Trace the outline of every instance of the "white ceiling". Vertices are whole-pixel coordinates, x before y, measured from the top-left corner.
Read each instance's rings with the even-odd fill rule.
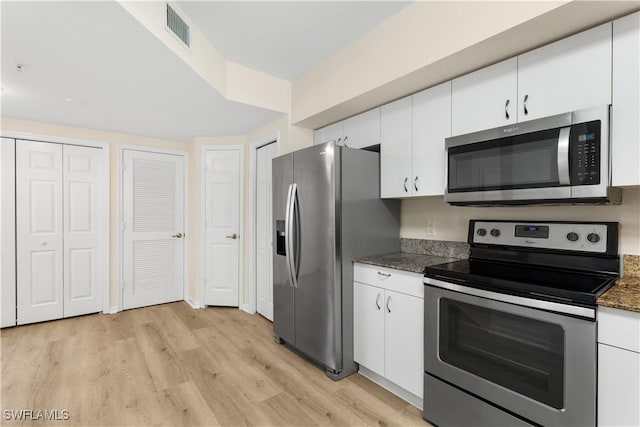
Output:
[[[223,97],[157,39],[115,1],[69,2],[51,2],[1,1],[1,95],[0,112],[3,116],[187,142],[197,136],[244,135],[280,117],[281,113],[230,101]],[[229,60],[278,76],[289,78],[298,75],[409,3],[407,2],[180,2],[181,6]],[[16,71],[16,64],[23,64],[22,72]]]
[[[242,135],[280,117],[279,113],[226,100],[138,22],[116,2],[2,2],[1,42],[2,82],[1,114],[5,116],[186,142],[197,136]],[[15,62],[24,65],[21,72],[16,71]],[[75,98],[76,102],[67,102],[66,98]]]
[[[179,0],[178,3],[188,16],[227,59],[287,80],[293,79],[314,65],[322,61],[338,50],[408,5],[410,1],[207,1],[187,1]]]

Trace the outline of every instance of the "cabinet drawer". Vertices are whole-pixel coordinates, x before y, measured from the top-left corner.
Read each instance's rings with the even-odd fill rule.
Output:
[[[598,342],[640,353],[640,313],[604,307],[598,307]]]
[[[422,280],[422,275],[415,273],[408,272],[381,267],[366,265],[358,263],[354,263],[354,281],[375,286],[386,289],[422,298],[424,294],[424,286]]]

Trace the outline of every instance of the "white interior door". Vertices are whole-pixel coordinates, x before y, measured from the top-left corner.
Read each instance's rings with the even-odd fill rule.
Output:
[[[269,320],[273,320],[273,231],[272,208],[272,160],[277,154],[277,148],[275,142],[257,149],[256,161],[256,271],[257,311]]]
[[[239,306],[239,301],[240,217],[241,175],[241,151],[233,149],[222,149],[206,151],[205,216],[205,253],[203,262],[205,267],[205,304],[220,306]]]
[[[23,324],[61,318],[63,317],[63,219],[62,190],[62,145],[58,144],[18,140],[16,144],[16,222],[17,244],[17,316],[18,324]]]
[[[184,157],[180,155],[165,154],[130,150],[123,150],[123,157],[123,308],[128,309],[175,301],[183,299],[184,251]]]
[[[102,258],[100,240],[101,216],[104,210],[100,208],[101,149],[68,145],[63,145],[63,198],[64,222],[63,259],[64,317],[98,312],[102,310],[101,267]]]
[[[16,326],[16,276],[15,266],[16,259],[15,230],[15,139],[2,138],[0,148],[0,226],[0,327]]]

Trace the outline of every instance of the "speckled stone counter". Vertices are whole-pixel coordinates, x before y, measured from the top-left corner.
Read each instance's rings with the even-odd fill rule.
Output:
[[[354,259],[355,262],[389,268],[411,272],[422,274],[426,266],[450,262],[457,260],[457,258],[445,257],[421,254],[398,252],[400,253],[385,254],[359,258]]]
[[[617,280],[616,284],[600,297],[597,301],[598,305],[608,307],[636,312],[640,312],[640,256],[632,255],[624,255],[624,276]]]

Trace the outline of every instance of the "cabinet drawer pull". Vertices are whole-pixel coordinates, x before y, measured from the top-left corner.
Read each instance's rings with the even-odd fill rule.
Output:
[[[409,178],[405,177],[403,185],[405,193],[406,192],[408,192],[407,184],[408,180],[408,179]]]
[[[511,100],[507,99],[505,105],[505,117],[507,121],[508,119],[509,121],[510,117],[508,110],[508,107],[510,103],[510,101]]]
[[[389,277],[392,275],[389,273],[383,273],[379,271],[376,273],[380,276],[385,277]]]
[[[388,296],[387,299],[386,304],[386,308],[388,313],[391,313],[390,303],[391,299],[391,296]]]
[[[528,115],[528,106],[527,108],[528,96],[529,98],[528,94],[525,94],[524,101],[524,114],[527,115]]]
[[[378,310],[382,309],[381,308],[380,301],[381,295],[382,294],[378,293],[376,299],[376,303],[375,301],[377,309]]]

